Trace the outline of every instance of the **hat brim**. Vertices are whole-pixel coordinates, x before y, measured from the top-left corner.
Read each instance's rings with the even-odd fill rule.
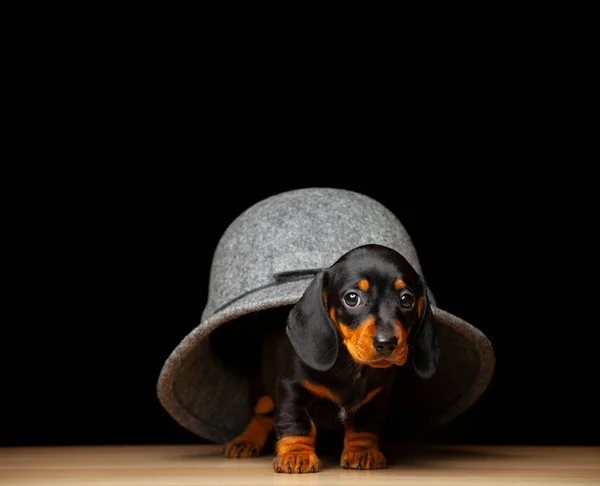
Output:
[[[249,402],[251,375],[251,366],[232,366],[227,353],[221,352],[216,341],[211,339],[216,334],[227,334],[227,342],[235,348],[235,340],[249,353],[259,357],[259,351],[244,341],[254,332],[259,335],[261,327],[256,324],[266,320],[269,311],[294,305],[302,296],[311,280],[303,279],[261,289],[245,296],[205,319],[185,337],[166,360],[159,376],[157,390],[160,403],[178,423],[195,434],[216,443],[225,443],[240,434],[248,423],[252,406]],[[486,389],[494,372],[495,358],[492,345],[484,334],[466,321],[434,306],[432,310],[440,341],[440,361],[435,375],[427,380],[420,380],[408,365],[399,368],[390,405],[395,417],[403,417],[397,427],[406,433],[410,430],[439,426],[452,420],[472,405]],[[285,325],[284,317],[279,313],[277,325]],[[250,316],[254,317],[255,321],[243,321]]]

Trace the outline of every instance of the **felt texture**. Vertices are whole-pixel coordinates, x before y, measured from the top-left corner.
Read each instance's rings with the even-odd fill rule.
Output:
[[[347,251],[364,244],[375,243],[393,248],[403,255],[424,278],[417,252],[406,230],[393,213],[372,198],[352,191],[330,188],[306,188],[278,194],[257,203],[238,216],[224,232],[214,252],[209,279],[209,289],[199,325],[189,332],[166,360],[158,380],[157,391],[161,404],[178,423],[199,436],[218,443],[225,443],[243,431],[250,417],[249,387],[260,353],[260,337],[268,325],[285,325],[286,312],[300,299],[315,272],[332,264]],[[390,405],[390,427],[386,432],[393,437],[398,431],[405,435],[447,423],[471,406],[487,388],[495,367],[495,355],[491,344],[485,335],[473,325],[437,307],[434,294],[428,289],[435,322],[440,339],[440,362],[436,374],[429,380],[418,379],[409,364],[399,368]]]

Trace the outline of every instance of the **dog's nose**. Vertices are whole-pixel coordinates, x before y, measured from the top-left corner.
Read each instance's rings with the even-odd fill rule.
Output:
[[[393,336],[376,335],[373,339],[373,343],[374,347],[378,353],[386,357],[390,355],[396,349],[398,342],[397,337]]]

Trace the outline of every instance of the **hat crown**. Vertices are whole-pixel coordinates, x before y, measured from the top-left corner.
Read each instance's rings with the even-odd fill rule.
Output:
[[[277,283],[277,276],[286,273],[321,269],[331,265],[346,252],[358,246],[374,243],[390,247],[403,255],[418,273],[422,273],[416,250],[407,231],[391,211],[370,197],[348,190],[329,188],[306,188],[281,193],[258,202],[239,215],[224,232],[215,250],[211,270],[207,303],[202,318],[206,318],[235,300],[255,290]]]

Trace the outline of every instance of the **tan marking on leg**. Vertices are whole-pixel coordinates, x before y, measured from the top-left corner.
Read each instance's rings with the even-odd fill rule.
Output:
[[[273,462],[274,471],[280,473],[299,473],[318,472],[321,468],[320,462],[315,452],[315,448],[316,428],[311,421],[311,431],[309,435],[291,436],[283,436],[277,441],[276,448],[276,457]]]
[[[272,399],[268,396],[262,396],[258,401],[253,412],[258,415],[265,415],[271,412],[275,409],[275,405]]]
[[[354,429],[354,419],[345,424],[344,450],[341,456],[340,465],[345,468],[356,469],[382,469],[386,467],[386,460],[383,454],[379,450],[379,441],[377,435],[371,432],[356,432]]]
[[[254,410],[255,415],[251,419],[246,428],[241,434],[225,445],[224,456],[231,458],[254,457],[262,455],[264,445],[273,427],[274,419],[271,417],[266,417],[263,415],[273,411],[275,406],[272,400],[267,396],[263,396],[258,400]]]

